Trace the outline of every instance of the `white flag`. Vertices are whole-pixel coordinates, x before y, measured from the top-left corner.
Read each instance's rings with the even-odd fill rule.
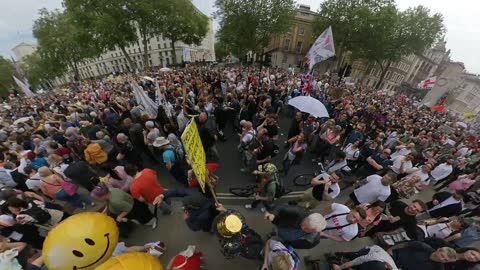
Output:
[[[421,81],[417,86],[418,88],[425,89],[432,89],[436,82],[436,77],[431,77],[431,78]]]
[[[157,116],[158,111],[157,110],[157,106],[153,100],[144,92],[143,88],[139,86],[136,82],[130,83],[130,84],[136,100],[138,104],[142,108],[142,112],[146,114],[151,118],[156,118]]]
[[[27,85],[20,80],[13,76],[13,77],[15,81],[18,86],[27,97],[35,96],[34,95],[34,93],[29,89]]]
[[[311,71],[315,64],[319,63],[335,55],[335,50],[334,45],[333,34],[331,28],[332,27],[328,27],[317,39],[310,49],[305,57],[305,61],[309,66],[309,71]]]
[[[156,87],[156,94],[155,96],[156,100],[155,102],[158,106],[162,106],[167,116],[167,117],[171,117],[175,115],[175,112],[173,107],[166,99],[164,93],[163,95],[159,86],[157,78],[156,80],[155,78],[154,83]]]

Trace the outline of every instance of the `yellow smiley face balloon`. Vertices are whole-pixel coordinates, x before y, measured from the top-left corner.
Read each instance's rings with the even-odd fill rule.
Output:
[[[118,256],[113,257],[95,269],[96,270],[157,270],[162,270],[163,268],[161,264],[157,258],[147,253],[135,252],[129,252]]]
[[[118,229],[114,220],[110,217],[104,214],[93,212],[86,212],[73,215],[60,223],[49,232],[44,242],[42,254],[45,263],[49,270],[87,270],[94,269],[101,264],[110,258],[117,244],[119,235]]]

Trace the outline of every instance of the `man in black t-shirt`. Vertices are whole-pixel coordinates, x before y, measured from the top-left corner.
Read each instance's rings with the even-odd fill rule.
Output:
[[[425,203],[420,200],[414,200],[411,204],[407,204],[401,201],[396,201],[391,203],[388,209],[389,211],[388,220],[383,220],[377,225],[371,229],[365,234],[368,236],[372,236],[376,233],[381,232],[389,232],[401,228],[405,229],[408,235],[413,238],[416,238],[416,227],[417,223],[416,216],[421,213],[425,212],[427,208]]]
[[[274,139],[278,138],[279,132],[278,126],[277,126],[275,118],[276,116],[273,114],[268,114],[266,117],[266,118],[261,125],[257,127],[257,131],[260,129],[264,128],[267,130],[267,134],[270,139]]]

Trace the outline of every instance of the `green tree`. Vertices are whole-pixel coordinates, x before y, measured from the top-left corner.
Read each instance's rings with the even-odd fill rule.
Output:
[[[120,0],[65,0],[64,2],[66,9],[73,18],[75,25],[84,30],[88,35],[89,42],[96,44],[103,50],[112,50],[118,47],[126,58],[131,69],[135,69],[138,65],[132,59],[125,48],[135,43],[138,39],[136,26],[132,23],[131,12],[129,9],[129,3],[134,1]]]
[[[395,0],[327,0],[322,2],[319,9],[319,16],[316,16],[314,22],[313,27],[315,35],[318,36],[327,28],[331,25],[339,60],[341,59],[344,52],[347,51],[354,51],[357,47],[358,43],[365,41],[359,38],[364,33],[358,33],[357,24],[360,20],[376,19],[370,17],[375,17],[379,11],[394,7]],[[364,12],[359,12],[360,9]]]
[[[58,76],[62,76],[62,71],[58,67],[58,65],[53,65],[47,60],[41,57],[39,51],[27,56],[23,60],[22,68],[28,80],[30,85],[35,89],[42,88],[53,85],[52,81]]]
[[[360,18],[355,27],[357,39],[356,48],[352,50],[352,59],[365,59],[378,65],[382,72],[376,88],[380,87],[387,71],[391,64],[401,60],[402,57],[414,54],[422,54],[434,44],[443,34],[445,30],[443,23],[443,16],[439,13],[431,15],[428,8],[422,6],[418,6],[404,11],[399,11],[394,7],[386,7],[378,10],[373,13],[365,9],[359,8],[356,14]]]
[[[99,55],[101,51],[97,44],[88,41],[88,33],[81,28],[77,27],[73,24],[73,18],[67,12],[58,10],[48,11],[45,9],[41,9],[39,18],[34,22],[33,33],[38,42],[40,57],[52,65],[56,65],[59,73],[64,73],[69,70],[73,71],[76,79],[79,78],[78,64],[84,60]]]
[[[217,34],[220,41],[226,44],[231,48],[233,53],[241,59],[248,51],[256,52],[262,54],[264,49],[269,43],[272,34],[281,34],[287,31],[290,25],[291,20],[295,14],[295,2],[292,0],[218,0],[214,3],[218,10],[215,14],[219,21],[220,28]]]
[[[217,41],[214,45],[215,53],[216,58],[220,61],[224,59],[229,54],[229,50],[228,45],[227,45],[221,41]]]
[[[163,21],[163,28],[161,32],[163,36],[171,40],[172,58],[173,64],[177,64],[177,61],[175,47],[175,42],[181,41],[182,42],[189,45],[194,44],[199,45],[208,32],[208,17],[198,11],[189,0],[165,0],[167,4],[165,6]]]
[[[0,56],[0,96],[4,97],[8,96],[8,91],[14,87],[15,83],[12,76],[15,74],[15,68],[10,60],[7,59],[2,56]]]

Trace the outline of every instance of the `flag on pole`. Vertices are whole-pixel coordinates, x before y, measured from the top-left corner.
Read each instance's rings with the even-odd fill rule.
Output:
[[[331,26],[329,26],[317,39],[310,49],[305,57],[304,61],[309,65],[309,70],[312,70],[315,64],[319,63],[335,55],[334,41]]]
[[[423,89],[432,89],[436,82],[436,77],[431,77],[431,78],[421,81],[417,86],[418,88]]]
[[[13,75],[14,80],[19,88],[20,88],[25,95],[29,97],[34,96],[34,94],[25,83],[20,80],[14,76]]]
[[[143,88],[138,85],[137,83],[133,82],[130,83],[130,84],[136,100],[138,104],[142,108],[142,112],[146,114],[151,118],[153,119],[157,117],[157,112],[158,114],[157,107],[158,107],[152,99],[144,92]]]

